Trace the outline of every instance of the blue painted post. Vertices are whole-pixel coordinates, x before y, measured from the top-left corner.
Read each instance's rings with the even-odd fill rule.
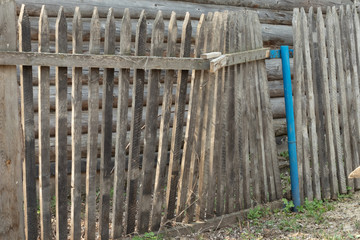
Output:
[[[293,104],[292,91],[291,77],[289,55],[289,50],[288,46],[281,46],[280,51],[282,62],[282,67],[284,86],[285,103],[286,111],[287,130],[288,138],[288,146],[290,162],[290,168],[291,188],[293,201],[295,206],[294,211],[297,211],[297,207],[300,206],[300,200],[299,183],[298,170],[297,159],[296,142],[295,129]]]

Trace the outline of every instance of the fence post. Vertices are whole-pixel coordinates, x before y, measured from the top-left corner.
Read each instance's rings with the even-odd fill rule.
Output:
[[[18,103],[19,97],[16,66],[0,66],[0,174],[1,178],[0,183],[0,239],[24,239],[23,205],[22,188],[22,173],[21,169],[22,149],[22,137]],[[16,6],[14,0],[0,0],[0,51],[16,51]]]

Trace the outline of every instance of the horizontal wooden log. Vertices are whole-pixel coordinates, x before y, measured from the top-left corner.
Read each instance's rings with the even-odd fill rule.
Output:
[[[291,26],[283,25],[266,24],[262,24],[262,32],[264,44],[265,47],[270,46],[290,45],[291,46],[293,45],[292,32]],[[90,38],[90,26],[91,18],[83,18],[83,39],[85,42],[84,46]],[[38,17],[31,17],[31,37],[32,41],[38,41]],[[56,18],[49,18],[50,41],[54,41],[55,37],[55,26]],[[147,42],[150,42],[153,25],[153,20],[147,20]],[[115,46],[119,46],[121,19],[116,22],[116,42]],[[68,23],[68,27],[67,38],[70,43],[72,39],[72,18],[67,19]],[[192,32],[192,42],[195,43],[196,32],[198,21],[193,19],[192,24],[193,25]],[[101,40],[104,40],[105,25],[106,19],[100,19],[101,27]],[[133,19],[132,22],[132,41],[135,42],[135,37],[137,20]],[[167,40],[167,33],[169,21],[164,21],[165,27],[165,43]],[[177,43],[181,41],[181,31],[178,31]],[[178,21],[178,27],[182,26],[182,21]]]
[[[121,68],[144,69],[164,69],[187,70],[206,70],[210,68],[210,61],[205,59],[197,58],[184,58],[166,57],[144,56],[135,56],[113,55],[74,54],[52,53],[26,52],[1,52],[0,65],[21,65],[44,66],[75,67],[109,68]]]
[[[322,7],[324,11],[327,6],[336,6],[349,4],[353,4],[353,1],[349,0],[183,0],[183,1],[195,3],[200,4],[226,5],[235,7],[258,8],[268,9],[287,10],[291,11],[294,8],[299,8],[303,7],[307,10],[312,6],[315,8]],[[179,2],[177,0],[168,0],[172,1]]]
[[[282,72],[282,66],[281,59],[267,59],[266,61],[265,59],[267,74],[269,82],[270,81],[274,80],[278,80],[283,79]],[[290,65],[291,73],[293,73],[293,60],[291,57],[290,61]]]
[[[46,1],[34,0],[17,0],[17,10],[19,14],[21,4],[26,4],[27,10],[30,16],[39,16],[41,7],[44,3],[49,17],[56,17],[58,12],[59,6],[63,6],[66,17],[72,17],[73,15],[75,6],[79,6],[81,11],[82,17],[87,18],[91,18],[94,6],[98,7],[99,17],[102,18],[106,18],[109,7],[114,7],[114,14],[115,18],[122,18],[125,7],[130,9],[131,18],[139,18],[141,12],[144,8],[146,12],[147,19],[155,19],[158,10],[162,10],[164,19],[170,19],[171,13],[172,11],[176,11],[177,17],[179,19],[184,19],[186,12],[189,12],[192,19],[199,19],[202,14],[206,14],[209,12],[230,10],[231,11],[240,11],[245,9],[257,11],[261,23],[282,24],[291,25],[292,17],[292,8],[290,8],[286,11],[279,11],[275,8],[271,8],[263,9],[256,6],[252,8],[246,7],[242,7],[230,6],[225,3],[221,4],[215,6],[211,4],[201,4],[182,1],[173,2],[169,1],[153,0],[154,1],[142,0],[132,1],[124,0],[120,1],[110,0],[100,2],[95,0],[91,0],[83,2],[75,0],[60,0],[55,2],[47,0]]]

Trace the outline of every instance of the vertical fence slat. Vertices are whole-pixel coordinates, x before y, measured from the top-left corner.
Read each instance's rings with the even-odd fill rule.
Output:
[[[328,65],[326,60],[327,54],[326,55],[325,36],[325,29],[323,17],[322,13],[321,8],[317,8],[317,18],[318,36],[319,48],[320,64],[321,78],[320,80],[323,86],[323,101],[325,109],[324,108],[326,137],[327,153],[327,157],[329,168],[330,189],[331,193],[331,198],[337,198],[338,190],[337,178],[336,174],[335,153],[333,142],[333,135],[331,119],[330,98],[329,92],[328,73]]]
[[[282,192],[280,178],[280,174],[277,155],[277,151],[274,137],[275,135],[273,125],[273,116],[270,101],[269,91],[266,72],[265,61],[261,60],[257,62],[258,66],[259,76],[260,96],[262,113],[263,119],[263,124],[264,132],[263,130],[265,148],[266,158],[266,162],[265,166],[267,171],[268,191],[269,195],[269,200],[272,201],[282,198]],[[255,48],[262,48],[263,46],[261,27],[258,17],[255,14],[254,20],[255,42]]]
[[[103,95],[102,104],[101,143],[101,151],[100,174],[100,205],[99,228],[101,239],[109,239],[109,223],[110,201],[110,186],[111,181],[110,177],[111,171],[110,165],[112,152],[112,122],[113,100],[114,78],[114,68],[105,68],[104,72]],[[108,12],[105,28],[104,54],[110,55],[115,54],[115,34],[116,30],[115,25],[114,13],[111,7]]]
[[[70,236],[72,240],[75,240],[81,238],[81,211],[80,211],[82,203],[81,192],[81,151],[78,149],[81,149],[81,122],[82,100],[82,84],[81,80],[82,74],[82,68],[74,67],[72,70],[72,122],[71,126],[72,144],[72,164],[71,187],[71,227]],[[82,22],[80,10],[77,6],[75,9],[72,26],[72,52],[75,54],[82,54],[83,49],[82,28]]]
[[[353,8],[353,13],[354,23],[355,35],[355,39],[357,58],[357,68],[359,72],[360,66],[360,26],[359,19],[357,11],[357,9],[354,5]],[[353,165],[353,169],[356,169],[359,165],[359,158],[354,158]],[[357,191],[360,187],[360,179],[355,179],[355,180]],[[357,106],[357,111],[359,112],[359,105],[355,105]],[[357,142],[358,147],[360,147],[359,143],[360,141],[358,138],[358,144]],[[357,116],[359,116],[359,113],[358,114]],[[360,95],[355,95],[358,96]],[[359,122],[358,125],[359,127]]]
[[[0,173],[1,177],[0,186],[0,207],[1,211],[0,216],[1,220],[0,229],[0,239],[25,239],[24,222],[22,169],[21,165],[23,161],[23,138],[20,115],[20,111],[18,103],[20,98],[16,66],[7,66],[2,65],[0,68],[0,157]],[[0,51],[17,51],[17,39],[16,4],[14,0],[0,0]]]
[[[173,126],[172,136],[171,140],[170,161],[169,166],[167,188],[166,199],[167,215],[167,219],[172,219],[174,215],[175,208],[177,216],[180,216],[184,206],[186,198],[186,195],[184,198],[180,198],[176,201],[177,186],[181,192],[183,187],[186,191],[186,187],[177,184],[181,184],[181,178],[179,181],[179,175],[181,155],[181,149],[183,138],[183,129],[186,95],[188,71],[179,71],[178,74],[177,85],[175,99],[175,112]],[[183,23],[182,32],[181,42],[180,57],[189,57],[191,48],[191,22],[189,13],[187,12]],[[176,202],[178,203],[176,208]]]
[[[123,231],[124,194],[125,181],[126,147],[127,143],[126,141],[128,117],[128,107],[129,89],[130,69],[120,69],[119,74],[118,105],[117,112],[116,139],[115,158],[114,181],[113,209],[112,228],[112,237],[115,239],[120,238]],[[120,55],[127,55],[131,54],[131,25],[129,9],[125,9],[124,12],[121,26],[120,37]]]
[[[56,87],[56,128],[55,132],[56,138],[56,171],[55,175],[56,199],[56,234],[57,239],[67,239],[67,157],[66,153],[67,143],[67,134],[64,130],[67,126],[67,67],[56,67],[56,77],[55,81]],[[67,53],[67,24],[63,7],[60,7],[56,23],[56,31],[55,35],[56,41],[56,53]]]
[[[197,192],[200,184],[199,171],[200,150],[201,138],[201,129],[198,127],[201,123],[201,114],[200,116],[202,100],[201,81],[201,76],[203,71],[193,71],[192,76],[191,91],[190,95],[191,101],[191,110],[188,115],[186,133],[191,140],[188,139],[186,143],[188,145],[186,153],[187,157],[191,159],[189,177],[189,186],[187,192],[186,206],[187,208],[185,218],[186,223],[193,221],[194,213],[196,205],[199,199]],[[204,51],[205,37],[205,17],[202,13],[197,27],[196,40],[194,52],[194,57],[200,57]]]
[[[249,93],[250,89],[249,82],[246,76],[246,64],[247,63],[236,65],[235,80],[235,105],[235,113],[236,123],[239,124],[239,128],[236,132],[237,136],[234,137],[240,142],[240,191],[239,193],[241,197],[242,195],[240,209],[249,208],[251,205],[251,199],[252,195],[250,186],[251,186],[250,164],[249,153],[250,140],[249,137],[249,126],[250,108]],[[247,51],[246,42],[246,35],[245,14],[242,12],[238,12],[236,15],[236,23],[238,31],[245,33],[239,36],[240,46],[240,51]]]
[[[330,94],[331,114],[334,136],[334,141],[336,161],[337,176],[338,178],[339,190],[342,194],[346,193],[346,185],[344,169],[343,157],[341,140],[340,135],[339,116],[338,99],[338,95],[336,77],[336,63],[335,56],[334,33],[334,17],[329,6],[326,13],[327,37],[327,45],[329,64],[329,84]]]
[[[208,96],[207,100],[208,110],[207,108],[208,113],[206,133],[206,142],[202,143],[206,146],[206,151],[204,157],[207,162],[208,166],[208,182],[207,186],[208,190],[207,203],[207,209],[206,214],[208,219],[214,216],[216,207],[215,203],[216,194],[216,185],[217,177],[216,173],[217,169],[216,163],[215,161],[217,153],[214,152],[214,148],[212,148],[213,142],[214,141],[212,132],[214,128],[213,125],[214,96],[215,74],[210,72],[207,77],[207,91]],[[215,51],[219,37],[218,31],[220,14],[219,12],[215,12],[211,20],[211,24],[210,31],[212,35],[208,51]],[[216,201],[219,205],[219,199],[216,199]]]
[[[299,15],[299,22],[300,34],[299,39],[302,43],[301,44],[302,48],[301,50],[302,72],[301,93],[300,97],[301,101],[302,119],[302,124],[301,128],[303,152],[302,154],[303,166],[303,194],[303,199],[307,198],[309,200],[313,200],[312,177],[310,166],[310,158],[309,160],[310,152],[310,141],[308,129],[308,112],[309,108],[306,97],[308,81],[305,80],[308,79],[305,60],[305,50],[303,37],[306,30],[306,26],[303,17],[302,13],[300,11]]]
[[[351,82],[348,82],[349,86],[352,91],[350,97],[351,95],[351,107],[350,109],[352,116],[350,119],[352,123],[351,128],[353,132],[355,129],[355,134],[352,134],[353,138],[352,139],[353,148],[355,152],[353,155],[353,169],[359,166],[358,159],[360,152],[360,147],[359,143],[360,139],[360,110],[358,107],[360,104],[359,81],[358,82],[359,72],[357,58],[356,46],[354,32],[354,22],[351,9],[349,5],[347,5],[345,14],[346,28],[346,33],[348,45],[349,56],[349,60],[348,65],[350,68],[351,78],[350,76]],[[358,178],[355,181],[355,187],[356,191],[360,186],[360,182]]]
[[[99,68],[89,68],[89,75],[88,83],[89,93],[89,102],[88,131],[87,154],[86,191],[85,221],[85,235],[86,239],[95,239],[96,215],[96,181],[97,149],[98,135],[99,113]],[[100,25],[98,11],[96,6],[93,11],[90,27],[90,39],[89,50],[90,54],[100,54]]]
[[[348,104],[346,98],[346,94],[344,70],[344,51],[342,51],[342,43],[340,25],[337,11],[335,5],[332,9],[332,13],[334,17],[334,36],[335,46],[338,46],[335,51],[336,59],[336,66],[337,78],[339,83],[340,107],[341,105],[340,118],[340,126],[342,130],[342,141],[344,153],[343,157],[345,166],[345,175],[348,177],[352,170],[352,164],[350,136],[349,126],[348,109]],[[354,180],[346,178],[347,186],[354,188]]]
[[[302,46],[301,35],[301,21],[299,11],[299,9],[294,9],[294,13],[292,23],[294,31],[293,30],[294,48],[298,50],[294,56],[294,66],[296,66],[294,74],[294,78],[295,82],[294,87],[294,103],[295,123],[296,129],[295,127],[296,137],[297,155],[298,167],[300,198],[302,203],[304,199],[304,179],[303,174],[304,156],[303,154],[304,150],[303,145],[302,130],[303,126],[302,119],[302,87],[304,79],[303,68]]]
[[[309,34],[311,37],[312,31],[309,32],[309,27],[306,14],[303,8],[301,9],[302,27],[303,45],[304,49],[303,56],[306,78],[307,80],[305,85],[307,112],[308,115],[309,141],[310,150],[309,155],[311,161],[310,165],[312,172],[307,172],[307,174],[311,176],[312,182],[307,185],[307,190],[312,189],[312,196],[307,196],[308,200],[313,200],[313,196],[317,199],[321,199],[320,183],[319,168],[318,147],[316,126],[315,103],[313,81],[314,78],[312,70],[312,62],[310,48],[310,43]],[[308,11],[312,12],[312,8]]]
[[[239,196],[239,178],[240,162],[239,149],[240,151],[239,141],[235,138],[237,126],[235,120],[235,104],[234,90],[235,86],[234,75],[236,66],[230,66],[226,68],[227,73],[224,85],[223,110],[224,124],[224,141],[226,165],[227,176],[226,189],[225,193],[226,195],[226,204],[227,212],[234,212],[234,204],[236,210],[239,210],[239,204],[241,196]],[[238,33],[238,29],[235,29],[235,23],[236,17],[235,12],[230,12],[227,19],[226,40],[225,53],[239,52]]]
[[[196,220],[204,220],[205,216],[207,199],[208,181],[209,164],[208,163],[208,152],[206,148],[207,137],[208,117],[208,100],[209,96],[208,91],[207,77],[209,73],[207,70],[201,72],[200,81],[200,97],[199,108],[197,112],[198,123],[195,129],[197,133],[199,141],[196,142],[196,153],[199,154],[199,175],[198,182],[199,180],[198,191],[198,204],[196,208]],[[206,22],[204,18],[202,24],[204,28],[204,47],[203,52],[209,52],[211,39],[212,36],[211,31],[211,25],[212,13],[207,13]]]
[[[50,111],[49,92],[49,85],[50,81],[49,76],[50,72],[50,68],[46,66],[43,66],[38,69],[39,75],[39,113],[38,111],[39,117],[39,193],[40,211],[41,239],[51,239],[51,221],[50,202],[51,198],[50,193],[50,136],[49,130],[50,120],[49,115]],[[49,52],[49,24],[46,10],[44,5],[42,5],[39,21],[39,52]]]
[[[141,184],[139,202],[138,231],[142,233],[149,231],[150,215],[151,209],[154,171],[155,147],[157,143],[157,122],[153,119],[157,119],[158,111],[159,84],[160,80],[161,70],[154,70],[149,71],[148,89],[146,113],[145,126],[145,130],[144,151],[142,169]],[[163,52],[162,46],[164,41],[164,23],[162,13],[160,10],[157,14],[153,25],[151,43],[151,56],[162,56]]]
[[[126,213],[127,233],[132,233],[135,229],[135,220],[137,208],[137,200],[138,184],[140,175],[139,164],[141,128],[142,113],[143,107],[143,98],[145,74],[145,70],[136,69],[134,75],[133,94],[132,101],[133,105],[132,110],[132,117],[130,135],[130,143],[129,158],[128,169],[127,190],[126,197],[127,209]],[[135,56],[143,56],[146,52],[146,20],[145,13],[143,10],[138,21],[136,33],[135,52]]]
[[[35,161],[35,146],[34,123],[34,114],[32,80],[32,66],[25,66],[21,65],[20,68],[21,113],[24,139],[24,149],[23,172],[24,194],[25,233],[26,239],[37,239],[37,207]],[[30,21],[24,4],[21,7],[18,24],[19,28],[19,52],[27,52],[31,51]]]
[[[172,94],[173,84],[175,76],[175,70],[167,70],[165,75],[164,88],[163,102],[161,112],[160,132],[159,139],[159,153],[157,161],[155,178],[154,193],[153,202],[152,223],[151,230],[155,231],[160,228],[162,213],[165,209],[163,207],[164,198],[166,182],[166,165],[168,157],[168,145],[170,121],[172,100]],[[177,26],[176,13],[172,12],[170,20],[168,29],[167,46],[167,57],[175,57],[176,52]]]
[[[318,147],[316,127],[315,102],[313,83],[312,66],[313,62],[311,58],[309,34],[311,37],[309,30],[309,26],[306,14],[304,10],[305,9],[301,9],[301,15],[303,23],[302,27],[303,45],[304,49],[303,58],[307,82],[306,86],[306,102],[308,109],[309,140],[310,148],[310,154],[309,156],[311,161],[312,187],[313,195],[317,200],[321,199],[320,181],[319,168]],[[312,7],[309,11],[313,12]],[[309,200],[313,200],[311,199],[308,197]]]
[[[250,82],[253,84],[255,101],[256,105],[255,107],[256,113],[256,118],[257,123],[256,132],[256,138],[258,153],[258,168],[260,179],[260,190],[261,202],[263,203],[267,201],[268,190],[266,169],[265,160],[264,136],[263,131],[263,122],[261,108],[262,108],[260,96],[259,75],[259,71],[257,62],[252,62],[254,74],[254,79]],[[251,11],[247,11],[247,18],[249,26],[252,25],[250,29],[250,38],[248,39],[251,43],[251,49],[256,49],[255,40],[255,32],[254,24],[256,15]]]

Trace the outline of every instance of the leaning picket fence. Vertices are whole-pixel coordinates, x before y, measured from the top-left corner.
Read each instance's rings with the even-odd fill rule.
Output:
[[[307,15],[304,10],[295,9],[293,19],[294,45],[294,71],[295,85],[294,90],[296,136],[298,155],[301,200],[308,199],[325,199],[329,198],[336,199],[338,195],[351,191],[360,189],[360,179],[348,179],[349,174],[359,165],[360,143],[360,99],[359,82],[360,56],[360,26],[358,8],[349,6],[327,8],[325,19],[320,7],[315,14],[311,7]]]
[[[104,40],[102,44],[101,26],[96,7],[93,12],[88,53],[84,53],[86,44],[82,37],[82,21],[80,8],[76,8],[72,22],[72,32],[68,32],[64,9],[60,7],[55,27],[55,53],[51,52],[50,29],[45,6],[42,7],[38,25],[38,52],[32,52],[30,19],[23,4],[18,21],[18,51],[3,51],[0,55],[0,65],[18,65],[20,70],[20,97],[24,152],[23,169],[25,233],[28,239],[52,239],[55,235],[57,239],[80,239],[82,235],[87,239],[94,239],[100,235],[101,239],[118,238],[135,232],[164,231],[170,226],[213,219],[253,207],[258,204],[270,202],[277,206],[282,195],[265,65],[266,51],[262,44],[261,29],[257,14],[251,11],[210,13],[206,16],[202,15],[196,28],[195,45],[191,43],[192,28],[190,15],[186,14],[181,29],[181,45],[176,44],[178,30],[176,13],[172,13],[166,35],[162,13],[158,12],[152,26],[150,46],[146,41],[147,29],[146,12],[142,12],[137,24],[135,42],[131,42],[131,31],[130,10],[125,8],[120,28],[120,50],[115,45],[116,23],[114,17],[114,9],[110,9],[106,20]],[[50,71],[55,68],[56,105],[55,110],[56,131],[55,158],[55,199],[50,194],[50,91],[51,84]],[[82,84],[87,85],[88,95],[87,149],[85,195],[82,191],[81,171],[82,127]],[[71,188],[67,187],[67,88],[71,88]],[[38,106],[38,150],[35,144],[33,84],[33,66],[37,66],[39,83]],[[101,77],[103,82],[102,108],[102,118],[99,124],[99,82]],[[100,158],[100,184],[96,182],[98,158]],[[189,106],[186,113],[186,91],[190,83]],[[132,97],[132,109],[128,114],[129,91]],[[68,82],[67,69],[72,68],[72,81]],[[84,83],[82,75],[86,68],[88,72],[88,80]],[[67,35],[72,35],[72,46],[68,48]],[[99,141],[101,145],[101,157],[97,155]],[[143,107],[145,91],[148,103]],[[158,104],[159,97],[163,103],[160,110]],[[112,146],[115,146],[115,157],[112,157]],[[119,96],[114,108],[114,95]],[[160,130],[156,125],[160,117]],[[173,88],[177,92],[173,100]],[[117,128],[112,128],[114,120]],[[170,132],[170,119],[173,127]],[[38,193],[36,186],[38,180],[39,184]],[[36,162],[39,166],[37,176]],[[126,129],[130,123],[130,132]]]

